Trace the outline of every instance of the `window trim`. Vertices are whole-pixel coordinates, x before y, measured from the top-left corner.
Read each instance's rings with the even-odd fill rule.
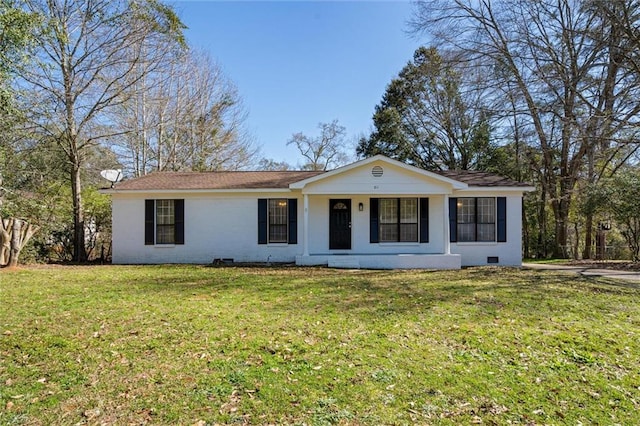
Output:
[[[155,199],[155,245],[175,245],[176,241],[176,205],[175,200],[169,199]],[[164,229],[172,230],[171,241],[161,242],[159,241],[162,233],[159,231]],[[170,210],[167,215],[166,212],[160,211],[166,208]],[[167,219],[167,224],[164,219],[161,224],[160,222],[163,217]]]
[[[456,233],[455,231],[456,239],[451,242],[464,243],[496,243],[498,240],[498,226],[497,197],[455,197],[456,204],[455,221]],[[459,211],[461,200],[473,200],[474,212],[473,222],[459,222]],[[488,199],[493,200],[493,222],[480,222],[479,201],[481,199]],[[478,237],[478,233],[479,225],[493,225],[493,239],[479,240]],[[473,234],[473,239],[469,239],[461,240],[460,236],[464,234],[460,230],[460,225],[470,225],[473,224],[474,233]]]
[[[258,245],[278,245],[297,244],[297,232],[298,234],[297,224],[298,220],[297,215],[298,198],[275,197],[277,198],[257,198],[257,217]],[[270,200],[282,200],[286,201],[285,213],[286,225],[286,239],[283,241],[270,241],[270,232],[271,226],[269,216],[269,208]]]
[[[269,198],[267,201],[267,244],[288,244],[289,238],[289,204],[288,199],[284,198]],[[284,210],[283,218],[284,216],[284,223],[272,223],[272,202],[278,203],[284,201],[284,206],[275,206],[281,208]],[[284,239],[272,240],[272,228],[277,227],[284,227]]]
[[[369,240],[370,244],[400,245],[417,245],[429,243],[429,197],[391,197],[394,198],[417,198],[418,202],[418,237],[417,241],[411,242],[385,242],[381,243],[380,238],[380,218],[379,211],[380,209],[379,202],[381,198],[377,197],[373,197],[369,198],[370,205],[369,208]]]
[[[420,202],[418,197],[382,197],[378,199],[379,206],[378,211],[378,226],[379,244],[420,243],[420,214],[419,210],[420,206]],[[381,205],[383,200],[396,200],[396,221],[389,223],[383,223],[382,218],[383,210]],[[402,222],[402,200],[411,200],[415,201],[415,222]],[[383,240],[383,234],[382,230],[383,226],[395,225],[397,240]],[[402,240],[402,225],[415,225],[415,239],[409,240]]]
[[[145,245],[151,245],[159,247],[171,247],[177,245],[184,245],[184,199],[169,199],[164,198],[160,199],[145,199],[145,226],[144,230],[145,236]],[[158,224],[158,201],[173,201],[173,223],[162,224]],[[173,226],[173,242],[158,242],[158,230],[160,226]]]

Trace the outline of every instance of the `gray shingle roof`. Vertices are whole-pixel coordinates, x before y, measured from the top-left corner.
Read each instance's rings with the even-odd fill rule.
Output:
[[[435,173],[445,177],[465,183],[472,187],[530,187],[531,184],[523,182],[519,182],[506,178],[502,176],[486,172],[462,170],[448,170],[444,171],[437,171]]]
[[[223,171],[219,172],[156,172],[137,178],[127,180],[120,182],[113,187],[117,190],[203,190],[266,189],[286,189],[292,183],[301,181],[326,172],[320,171]],[[449,171],[434,172],[444,177],[465,183],[471,187],[530,187],[528,183],[517,182],[501,176],[485,172],[471,171]]]
[[[115,190],[183,190],[206,189],[271,189],[288,188],[290,184],[325,172],[319,171],[222,171],[220,172],[156,172],[137,178],[123,181],[115,185]]]

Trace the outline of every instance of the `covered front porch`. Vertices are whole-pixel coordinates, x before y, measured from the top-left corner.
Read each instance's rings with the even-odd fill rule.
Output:
[[[293,190],[300,190],[302,198],[301,226],[298,241],[302,247],[295,259],[297,265],[325,265],[338,268],[396,269],[461,269],[461,255],[451,253],[449,233],[449,197],[455,189],[466,189],[466,184],[405,165],[388,159],[371,158],[352,165],[295,183],[289,187]]]
[[[332,268],[355,269],[363,268],[368,269],[461,269],[461,256],[458,254],[419,254],[408,253],[406,254],[319,254],[296,256],[296,265],[303,266],[311,266],[324,265]]]
[[[448,228],[446,220],[448,216],[448,194],[410,194],[405,198],[413,200],[416,208],[414,228],[411,234],[414,240],[406,242],[401,241],[391,242],[377,240],[373,241],[372,233],[377,232],[380,226],[371,222],[379,216],[372,211],[375,198],[368,194],[341,194],[337,196],[322,194],[303,194],[303,213],[300,240],[302,251],[295,258],[296,264],[305,266],[322,265],[335,268],[362,269],[460,269],[462,262],[460,255],[451,253]],[[392,198],[394,195],[384,194],[380,197]]]

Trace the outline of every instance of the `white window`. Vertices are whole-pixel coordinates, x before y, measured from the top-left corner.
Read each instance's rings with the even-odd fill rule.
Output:
[[[418,242],[418,200],[415,198],[384,198],[379,200],[379,242]]]
[[[496,220],[495,198],[457,198],[457,242],[480,242],[495,241]]]
[[[156,200],[156,244],[173,244],[176,242],[175,237],[175,205],[174,200]]]
[[[288,229],[288,208],[287,199],[268,199],[268,241],[271,243],[287,243],[288,239],[287,231]]]

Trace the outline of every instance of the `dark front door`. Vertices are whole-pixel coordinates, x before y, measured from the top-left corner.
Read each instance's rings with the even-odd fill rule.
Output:
[[[351,249],[351,199],[330,199],[330,228],[329,249]]]

